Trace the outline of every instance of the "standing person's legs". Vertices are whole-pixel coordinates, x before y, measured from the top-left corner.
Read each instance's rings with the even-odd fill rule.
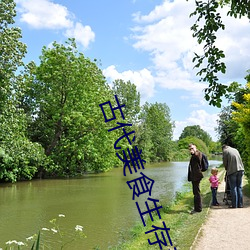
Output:
[[[235,208],[237,207],[237,199],[238,201],[237,192],[236,180],[237,178],[237,171],[236,173],[230,174],[228,177],[229,182],[230,186],[230,190],[232,199],[232,207]]]
[[[243,202],[242,187],[242,178],[244,173],[243,171],[239,171],[237,172],[236,181],[236,188],[238,200],[237,201],[237,206],[239,207],[243,207]]]
[[[192,181],[192,185],[194,198],[194,210],[198,212],[201,212],[202,210],[201,197],[199,183],[200,185],[200,181]]]
[[[214,206],[218,205],[217,196],[217,188],[215,188],[211,187],[212,195],[212,205]]]

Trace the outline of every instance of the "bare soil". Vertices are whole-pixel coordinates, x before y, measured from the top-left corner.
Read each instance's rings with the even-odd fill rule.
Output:
[[[243,208],[235,208],[237,209],[228,208],[227,202],[222,200],[227,197],[225,194],[225,182],[223,181],[219,186],[218,190],[217,199],[220,204],[221,205],[217,207],[213,206],[209,209],[207,219],[201,228],[191,249],[196,250],[228,250],[226,249],[235,250],[250,250],[250,198],[244,196],[243,200],[244,206]]]

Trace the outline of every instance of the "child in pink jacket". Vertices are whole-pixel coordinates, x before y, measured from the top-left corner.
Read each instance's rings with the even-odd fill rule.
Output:
[[[218,169],[216,168],[212,168],[211,171],[211,175],[209,179],[210,183],[211,183],[212,199],[212,205],[215,206],[219,206],[219,204],[217,200],[217,193],[218,185],[220,184],[219,180],[217,176],[218,172]]]

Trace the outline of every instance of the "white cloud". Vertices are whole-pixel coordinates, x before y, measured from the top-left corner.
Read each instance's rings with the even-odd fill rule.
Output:
[[[112,65],[102,71],[106,78],[107,78],[112,82],[117,79],[121,79],[125,81],[129,81],[137,86],[137,91],[139,91],[141,95],[141,101],[142,103],[149,98],[154,95],[154,79],[151,73],[148,69],[143,69],[139,71],[134,71],[130,70],[119,73],[114,65]]]
[[[209,114],[207,111],[203,110],[194,110],[196,111],[192,111],[190,115],[186,120],[182,121],[175,121],[175,127],[173,135],[174,139],[175,140],[179,139],[179,137],[183,130],[186,126],[200,125],[201,128],[205,131],[212,137],[213,141],[217,141],[218,139],[216,133],[214,129],[215,128],[218,126],[217,122],[218,118],[218,114]]]
[[[65,34],[68,37],[73,37],[77,40],[76,41],[83,45],[83,47],[87,48],[89,46],[90,42],[94,41],[95,37],[95,33],[92,30],[90,26],[83,26],[81,23],[77,22],[73,28],[67,30]]]
[[[86,25],[86,26],[78,22],[75,22],[75,18],[73,14],[64,6],[59,4],[54,3],[48,0],[38,0],[34,1],[30,0],[17,0],[18,10],[21,14],[20,20],[25,23],[26,23],[31,27],[37,29],[63,30],[64,30],[63,34],[67,37],[73,38],[85,48],[89,46],[90,42],[93,42],[95,38],[95,34],[92,30],[90,26]]]
[[[191,90],[192,80],[194,77],[194,73],[192,69],[193,65],[190,61],[192,57],[196,42],[192,37],[190,29],[192,22],[189,16],[194,6],[188,2],[180,0],[177,0],[172,2],[166,1],[161,5],[155,7],[155,9],[148,14],[143,16],[138,13],[135,19],[139,24],[133,29],[134,33],[133,39],[135,39],[134,48],[150,52],[154,64],[154,68],[158,76],[157,82],[162,87],[172,89],[180,89]]]
[[[225,30],[219,32],[218,37],[216,44],[220,48],[224,51],[226,56],[225,60],[227,67],[227,71],[225,76],[223,76],[226,80],[231,79],[231,82],[245,77],[246,73],[246,70],[250,69],[250,35],[249,37],[250,31],[250,25],[248,17],[243,17],[240,19],[236,19],[232,17],[226,15],[228,9],[224,8],[221,12],[223,16],[223,21],[225,24]]]
[[[154,75],[156,75],[155,81],[160,87],[170,89],[182,89],[190,92],[191,96],[194,92],[200,91],[200,96],[203,97],[202,91],[207,85],[203,83],[198,83],[196,75],[197,69],[194,70],[192,60],[194,52],[202,53],[202,47],[198,45],[196,41],[192,36],[191,25],[194,23],[195,17],[189,18],[190,13],[195,10],[194,1],[173,0],[175,1],[165,0],[162,5],[156,6],[150,13],[143,15],[139,12],[134,14],[133,18],[137,25],[132,29],[134,42],[133,48],[144,51],[149,52],[153,63]],[[227,29],[218,34],[217,44],[225,51],[228,68],[227,75],[221,77],[223,81],[228,81],[229,77],[233,81],[240,78],[243,79],[246,73],[246,70],[250,68],[250,62],[249,58],[250,52],[250,27],[248,18],[237,19],[226,16],[227,8],[220,11]]]
[[[33,28],[40,29],[59,29],[72,27],[73,23],[71,19],[73,15],[68,11],[66,7],[59,4],[56,4],[47,0],[38,0],[34,1],[30,0],[18,0],[17,3],[19,3],[21,12],[21,21],[26,23]]]

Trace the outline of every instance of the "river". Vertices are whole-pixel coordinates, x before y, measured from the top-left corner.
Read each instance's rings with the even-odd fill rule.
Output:
[[[110,246],[118,243],[121,232],[125,231],[129,228],[134,225],[135,221],[140,221],[140,217],[135,202],[136,200],[142,207],[149,196],[147,192],[138,198],[132,201],[132,190],[130,190],[126,182],[136,178],[141,177],[140,173],[128,174],[124,177],[122,168],[116,168],[106,173],[86,175],[82,178],[76,179],[66,179],[38,180],[19,182],[15,184],[0,184],[0,248],[6,249],[5,241],[14,240],[26,242],[26,238],[29,237],[43,228],[51,229],[53,226],[49,221],[55,218],[60,227],[61,232],[65,234],[64,238],[65,242],[71,238],[75,232],[75,226],[79,225],[83,226],[83,231],[88,238],[77,240],[62,249],[87,250],[93,249],[98,246],[102,249],[106,249]],[[155,181],[152,189],[151,198],[159,199],[162,204],[170,203],[175,195],[176,191],[180,191],[186,182],[188,162],[170,162],[156,164],[146,165],[142,173]],[[46,245],[53,245],[50,241],[55,242],[60,240],[60,234],[49,231],[41,230],[42,234],[41,241],[46,240]],[[222,162],[215,160],[209,161],[211,166],[217,166]],[[60,249],[53,246],[53,250]],[[23,247],[20,249],[31,249]]]

